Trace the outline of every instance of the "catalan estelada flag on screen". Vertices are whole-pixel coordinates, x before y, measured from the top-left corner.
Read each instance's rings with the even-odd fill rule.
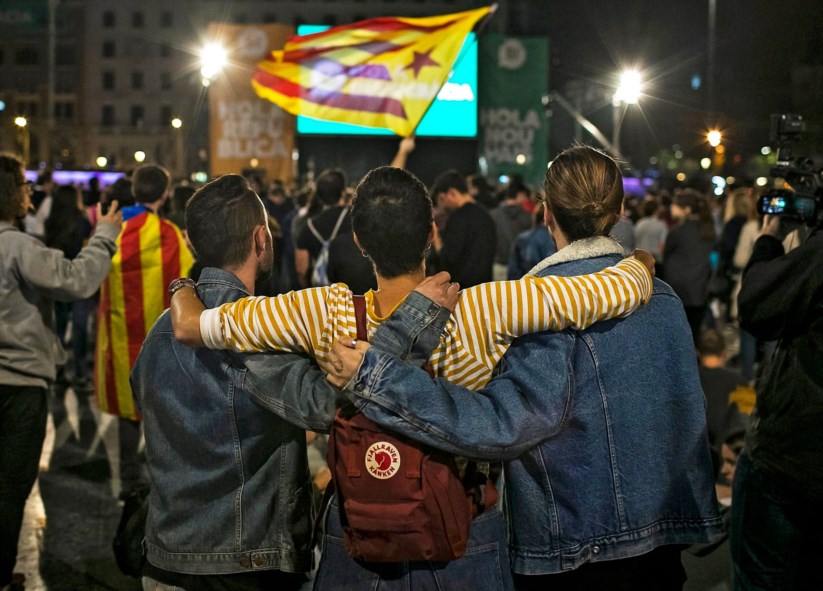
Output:
[[[478,21],[491,12],[492,6],[464,12],[426,18],[381,17],[332,28],[315,34],[290,37],[282,51],[273,51],[260,65],[251,82],[258,95],[271,101],[290,113],[326,120],[389,129],[402,137],[412,133],[447,79],[466,38]]]

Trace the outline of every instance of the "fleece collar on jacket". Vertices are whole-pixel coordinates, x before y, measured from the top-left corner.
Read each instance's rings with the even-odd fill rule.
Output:
[[[536,275],[541,271],[549,267],[572,261],[617,254],[622,256],[624,253],[622,246],[612,238],[603,236],[596,236],[575,241],[539,263],[530,270],[526,275]]]

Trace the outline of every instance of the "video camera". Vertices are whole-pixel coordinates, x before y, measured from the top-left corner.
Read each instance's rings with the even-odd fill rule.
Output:
[[[783,179],[787,189],[773,189],[762,194],[758,203],[758,214],[779,215],[811,227],[823,225],[823,176],[820,169],[815,169],[812,160],[804,157],[792,158],[791,143],[805,131],[805,122],[801,116],[792,114],[772,114],[771,119],[770,142],[778,147],[776,164],[771,171],[771,177]]]

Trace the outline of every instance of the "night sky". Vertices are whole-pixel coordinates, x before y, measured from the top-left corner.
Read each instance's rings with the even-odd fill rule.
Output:
[[[512,0],[512,30],[524,34],[549,34],[551,45],[550,88],[563,92],[570,81],[583,80],[593,89],[583,111],[609,136],[611,131],[611,107],[605,95],[620,68],[637,65],[649,79],[648,94],[639,107],[630,109],[621,129],[621,142],[625,150],[639,165],[658,149],[678,142],[687,154],[705,149],[704,130],[715,125],[723,129],[730,153],[751,154],[768,142],[768,114],[775,112],[799,112],[817,129],[823,122],[823,73],[804,88],[792,83],[793,66],[823,66],[823,0],[779,2],[772,0],[717,0],[714,110],[710,110],[707,92],[708,0],[578,0],[574,2],[547,0]],[[556,112],[552,150],[562,149],[571,139],[571,121],[563,112]],[[700,89],[691,89],[692,77],[700,76]]]

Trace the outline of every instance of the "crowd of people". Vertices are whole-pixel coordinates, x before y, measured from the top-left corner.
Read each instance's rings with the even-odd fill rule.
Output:
[[[144,590],[303,589],[311,572],[315,589],[681,589],[686,579],[680,552],[693,545],[717,549],[731,530],[735,583],[741,589],[816,588],[820,576],[802,568],[775,534],[781,526],[791,530],[793,545],[813,531],[820,498],[819,427],[779,390],[787,380],[814,412],[820,411],[819,335],[803,332],[819,323],[820,277],[799,272],[807,246],[756,215],[757,189],[737,188],[718,198],[690,188],[625,195],[621,170],[611,157],[590,147],[573,147],[553,159],[540,190],[514,175],[502,186],[446,169],[427,188],[405,168],[415,140],[406,137],[390,166],[377,167],[353,185],[343,170],[327,169],[304,188],[226,174],[198,188],[173,182],[164,167],[146,164],[108,187],[55,185],[46,171],[30,184],[18,157],[0,157],[0,591],[24,589],[13,573],[25,500],[35,480],[45,433],[49,389],[60,380],[94,395],[102,411],[119,417],[119,499],[146,498]],[[506,489],[500,503],[469,502],[473,517],[464,555],[452,561],[362,562],[346,550],[349,507],[334,486],[324,448],[336,409],[354,408],[385,429],[483,468],[483,482]],[[787,509],[774,523],[758,512],[777,512],[768,495],[786,483],[809,524]],[[791,286],[798,305],[774,300],[766,313],[757,305],[772,281]],[[356,297],[364,294],[367,342],[357,336]],[[792,420],[803,425],[792,448],[785,442]],[[754,386],[768,395],[754,413]],[[748,540],[770,545],[769,552],[753,550]],[[805,320],[785,321],[793,307]]]

